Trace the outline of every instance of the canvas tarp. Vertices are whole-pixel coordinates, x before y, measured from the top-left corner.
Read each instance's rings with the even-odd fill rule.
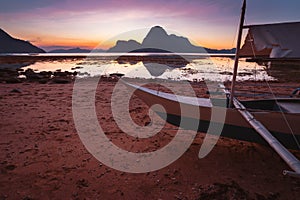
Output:
[[[245,40],[245,42],[240,52],[240,56],[253,57],[258,57],[281,58],[300,58],[300,22],[296,22],[294,23],[286,23],[263,25],[259,25],[249,26],[249,30]]]

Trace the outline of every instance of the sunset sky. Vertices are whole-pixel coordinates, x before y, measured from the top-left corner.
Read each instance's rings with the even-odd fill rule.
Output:
[[[107,48],[113,45],[115,38],[120,39],[136,39],[139,43],[152,26],[159,25],[165,28],[168,32],[172,32],[187,37],[198,45],[217,49],[234,47],[242,0],[136,0],[125,0],[121,1],[109,0],[30,0],[23,1],[16,0],[0,0],[0,27],[14,37],[27,40],[40,47],[49,50],[56,48],[69,48],[73,47],[90,48]],[[300,0],[247,0],[246,24],[272,23],[276,22],[293,21],[299,21],[300,17]]]

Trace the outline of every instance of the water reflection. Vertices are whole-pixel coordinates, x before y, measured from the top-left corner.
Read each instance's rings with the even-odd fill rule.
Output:
[[[117,58],[116,60],[120,65],[123,64],[135,65],[141,62],[142,64],[153,77],[158,77],[165,73],[167,71],[172,71],[173,69],[186,67],[186,65],[190,63],[188,60],[183,57],[179,55],[173,54],[169,54],[171,55],[148,55],[144,56],[134,55],[123,55]]]
[[[24,59],[23,57],[19,57],[17,58],[14,56],[0,56],[0,69],[9,69],[14,70],[22,68],[33,65],[37,61],[35,61],[31,59]]]
[[[114,73],[120,73],[125,74],[126,77],[137,78],[156,78],[180,80],[201,80],[224,81],[231,80],[232,74],[233,59],[226,57],[214,57],[208,58],[207,56],[199,55],[188,56],[186,55],[176,55],[172,54],[168,55],[160,55],[158,54],[150,56],[145,54],[129,55],[115,55],[97,54],[97,56],[82,57],[69,59],[58,59],[36,60],[31,63],[21,63],[21,67],[25,70],[31,68],[36,71],[55,71],[59,69],[72,72],[77,71],[79,77],[106,75]],[[278,73],[274,73],[262,66],[255,63],[246,62],[245,60],[241,60],[239,64],[237,80],[239,81],[250,80],[274,80],[277,78],[281,79],[284,76],[286,76],[286,71],[281,71],[283,75],[278,75]]]

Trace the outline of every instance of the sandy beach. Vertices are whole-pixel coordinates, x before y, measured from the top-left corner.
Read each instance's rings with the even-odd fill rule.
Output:
[[[201,160],[197,157],[204,135],[199,132],[189,149],[176,161],[170,165],[158,171],[138,174],[132,174],[119,171],[110,168],[101,163],[88,152],[82,143],[75,128],[72,113],[72,99],[73,83],[63,84],[44,84],[24,82],[15,84],[0,83],[0,138],[0,199],[135,199],[280,199],[297,199],[300,195],[300,183],[299,179],[283,176],[282,171],[289,168],[270,147],[252,143],[223,138],[219,139],[217,144],[210,154]],[[167,144],[176,133],[177,128],[167,123],[160,133],[148,139],[141,139],[128,136],[117,127],[112,116],[110,100],[115,83],[110,81],[99,81],[96,96],[96,107],[99,122],[112,142],[122,148],[132,151],[153,151]],[[134,96],[131,98],[130,113],[135,122],[140,125],[145,125],[149,123],[148,108],[141,100]],[[291,88],[299,86],[295,81],[287,84],[276,82],[270,85],[287,85],[292,87],[274,89],[277,93],[286,94],[291,94]],[[196,84],[192,84],[197,94],[205,94],[205,90]],[[249,90],[255,86],[245,82],[240,85],[240,89]],[[265,86],[256,87],[257,91],[265,91],[269,89]],[[300,159],[300,152],[294,151],[295,155]]]

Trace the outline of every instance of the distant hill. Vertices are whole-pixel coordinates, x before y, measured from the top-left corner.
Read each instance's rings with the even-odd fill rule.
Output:
[[[109,52],[127,52],[136,51],[137,49],[141,49],[143,48],[141,44],[138,42],[134,40],[125,41],[123,40],[118,40],[115,46],[107,50]]]
[[[224,49],[220,50],[207,48],[198,46],[192,45],[187,37],[177,36],[173,34],[169,35],[167,33],[163,28],[159,26],[154,26],[156,27],[152,27],[144,39],[142,43],[136,42],[138,41],[132,40],[127,41],[121,40],[117,41],[116,45],[108,50],[108,52],[145,52],[149,52],[149,50],[153,49],[153,52],[165,52],[188,53],[234,53],[236,49]]]
[[[92,51],[89,49],[73,48],[69,49],[57,49],[49,51],[48,53],[89,53]]]
[[[166,31],[161,27],[159,26],[154,26],[156,27],[152,27],[144,39],[142,43],[143,48],[148,48],[161,49],[172,52],[183,53],[205,53],[205,50],[201,47],[196,46],[192,45],[188,39],[184,37],[173,35],[175,34],[168,35]]]
[[[97,53],[101,53],[106,52],[106,50],[100,49],[91,49],[93,50],[89,49],[73,48],[69,49],[57,49],[49,51],[47,52],[50,53],[92,53],[90,52]]]
[[[44,50],[33,45],[30,42],[14,38],[4,31],[5,30],[0,29],[0,53],[45,53],[45,51]]]
[[[102,53],[107,51],[103,49],[96,49],[98,48],[92,50],[93,53]]]

